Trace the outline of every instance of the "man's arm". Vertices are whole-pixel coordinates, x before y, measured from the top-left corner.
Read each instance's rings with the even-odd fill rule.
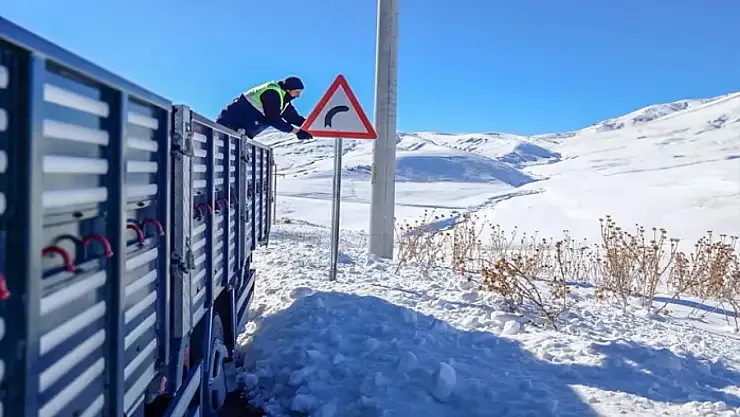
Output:
[[[306,119],[299,114],[293,105],[290,102],[284,111],[282,118],[289,123],[296,126],[301,126],[305,123]]]
[[[280,113],[280,98],[278,93],[273,90],[267,90],[261,94],[261,99],[265,116],[269,125],[280,131],[288,133],[296,133],[298,130],[282,119],[284,118]]]

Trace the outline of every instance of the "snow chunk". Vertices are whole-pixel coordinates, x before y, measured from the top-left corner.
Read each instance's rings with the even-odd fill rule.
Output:
[[[436,377],[436,381],[431,393],[437,399],[444,402],[449,399],[457,383],[456,380],[456,373],[453,367],[446,363],[443,362],[439,364],[439,368]]]
[[[340,264],[351,265],[355,263],[352,257],[349,255],[340,251],[337,256],[337,263]]]
[[[521,329],[521,324],[517,321],[512,320],[505,322],[504,327],[501,333],[501,334],[505,336],[509,336],[514,335],[519,333]]]
[[[370,338],[366,339],[363,345],[367,351],[371,352],[375,350],[380,346],[380,342],[377,339],[373,338]]]
[[[472,302],[477,300],[479,296],[478,292],[476,291],[469,291],[462,294],[461,297],[464,301],[468,302]]]
[[[398,359],[397,366],[397,370],[402,373],[408,372],[415,367],[417,366],[418,360],[416,356],[413,352],[408,351],[401,354]]]
[[[320,407],[316,414],[316,417],[335,417],[337,412],[337,400],[333,400],[325,404]]]
[[[313,294],[314,292],[315,291],[311,288],[307,287],[297,287],[292,290],[290,294],[290,298],[294,300],[301,298],[307,297]]]
[[[405,309],[402,314],[403,314],[403,318],[406,323],[415,323],[417,320],[417,315],[415,310],[407,309]]]
[[[317,400],[313,396],[305,394],[297,394],[293,399],[293,401],[290,408],[294,411],[303,412],[305,413],[310,411],[314,406]]]

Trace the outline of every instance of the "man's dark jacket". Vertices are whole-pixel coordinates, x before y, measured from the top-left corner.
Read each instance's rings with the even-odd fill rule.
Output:
[[[299,115],[291,103],[293,97],[286,93],[284,100],[286,104],[285,110],[280,115],[280,96],[275,90],[268,90],[262,93],[261,98],[265,114],[260,113],[252,104],[247,101],[246,97],[242,94],[220,112],[216,122],[234,130],[244,129],[247,136],[251,139],[266,129],[271,126],[280,131],[288,133],[292,132],[293,125],[300,126],[305,122],[305,118]],[[284,85],[281,80],[278,84],[284,89]]]

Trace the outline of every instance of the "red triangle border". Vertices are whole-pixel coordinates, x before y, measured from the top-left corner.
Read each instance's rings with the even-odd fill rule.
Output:
[[[340,73],[335,79],[306,119],[302,127],[307,126],[311,126],[339,87],[343,87],[350,101],[366,130],[366,133],[358,132],[349,132],[320,130],[311,130],[305,129],[315,137],[338,137],[352,139],[376,139],[377,135],[373,126],[366,115],[345,77]]]

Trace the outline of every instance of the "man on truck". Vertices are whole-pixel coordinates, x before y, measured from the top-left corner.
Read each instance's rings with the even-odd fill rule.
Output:
[[[267,128],[272,127],[282,132],[295,134],[299,140],[307,140],[313,138],[310,133],[296,126],[300,126],[305,122],[305,118],[300,115],[290,102],[299,97],[304,87],[301,79],[295,76],[290,76],[281,81],[270,81],[252,88],[241,94],[236,98],[224,109],[220,113],[216,122],[233,130],[238,131],[242,130],[246,136],[252,139]]]

